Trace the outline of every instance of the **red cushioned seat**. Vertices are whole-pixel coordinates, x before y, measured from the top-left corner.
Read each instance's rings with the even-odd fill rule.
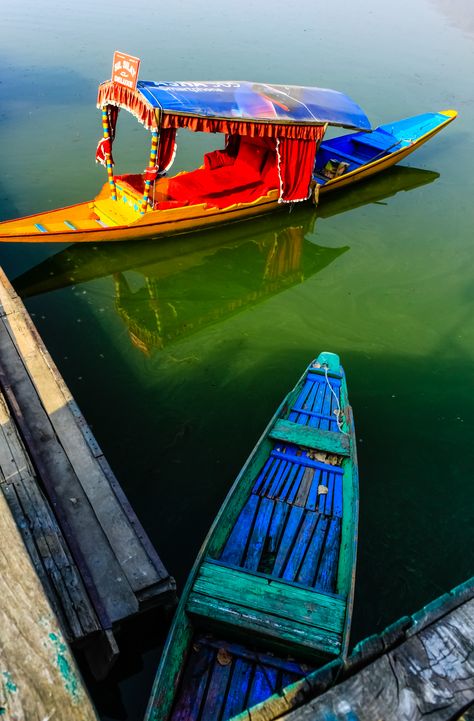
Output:
[[[224,151],[214,151],[205,155],[205,167],[169,179],[169,186],[167,190],[167,200],[188,205],[206,203],[222,208],[237,203],[251,202],[279,185],[276,153],[274,144],[266,139],[243,137],[240,141],[237,157],[233,158]],[[163,208],[161,201],[157,207]]]

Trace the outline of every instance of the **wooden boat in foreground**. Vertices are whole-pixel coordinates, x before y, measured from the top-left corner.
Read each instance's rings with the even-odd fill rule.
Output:
[[[274,694],[279,689],[304,677],[320,665],[347,654],[353,597],[357,540],[358,486],[354,429],[343,369],[336,354],[322,353],[313,361],[277,411],[231,489],[205,541],[185,587],[158,670],[146,716],[147,721],[206,721],[227,719]]]
[[[113,74],[113,79],[100,85],[97,105],[101,107],[104,136],[98,146],[97,159],[107,167],[108,181],[96,197],[86,202],[0,223],[0,242],[93,242],[134,240],[149,237],[155,238],[193,231],[248,218],[275,210],[282,205],[306,200],[356,182],[397,163],[436,134],[456,117],[456,111],[448,110],[416,116],[371,130],[369,120],[361,108],[343,93],[319,88],[236,82],[168,82],[130,81],[124,85],[121,75]],[[112,147],[119,109],[125,109],[135,115],[152,134],[149,165],[144,172],[119,175],[113,173]],[[165,177],[173,162],[176,149],[176,132],[180,127],[194,132],[223,133],[223,149],[206,153],[201,168]],[[329,125],[356,131],[324,142],[323,137]]]

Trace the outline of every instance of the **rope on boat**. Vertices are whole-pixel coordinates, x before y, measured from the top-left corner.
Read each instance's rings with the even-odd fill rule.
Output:
[[[336,421],[340,432],[346,435],[350,435],[343,429],[343,421],[344,415],[341,409],[340,405],[339,398],[334,389],[330,383],[328,375],[328,365],[323,362],[322,367],[324,370],[326,383],[335,399],[337,407],[334,412],[336,416]]]

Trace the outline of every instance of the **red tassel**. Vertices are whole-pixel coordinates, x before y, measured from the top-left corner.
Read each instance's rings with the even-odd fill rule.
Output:
[[[145,170],[145,180],[152,182],[156,180],[158,173],[158,169],[155,165],[154,167],[147,167]]]
[[[113,165],[112,152],[111,154],[112,148],[110,138],[102,138],[99,142],[97,146],[96,153],[96,162],[106,166],[106,159],[108,155]]]

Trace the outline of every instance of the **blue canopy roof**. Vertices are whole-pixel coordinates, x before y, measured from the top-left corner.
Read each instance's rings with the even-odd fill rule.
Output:
[[[340,92],[329,89],[299,86],[273,85],[243,81],[201,82],[166,82],[138,81],[137,89],[150,106],[168,114],[231,119],[254,122],[303,124],[312,125],[327,124],[367,130],[371,130],[370,122],[361,108],[347,96]]]

